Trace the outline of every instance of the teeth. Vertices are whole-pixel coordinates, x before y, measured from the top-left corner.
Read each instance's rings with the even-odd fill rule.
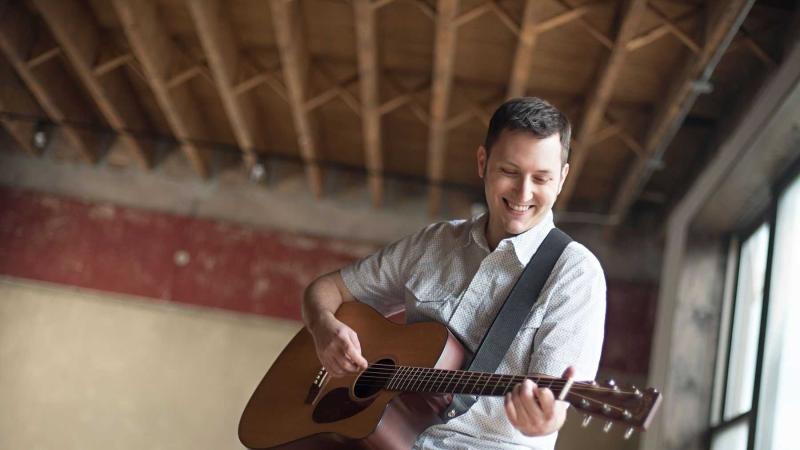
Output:
[[[516,211],[522,212],[526,211],[530,209],[531,205],[521,205],[513,204],[509,202],[507,202],[510,208]]]

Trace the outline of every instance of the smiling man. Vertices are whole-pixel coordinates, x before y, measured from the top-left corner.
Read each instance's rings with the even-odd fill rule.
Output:
[[[333,316],[341,302],[359,300],[387,315],[404,309],[408,323],[434,320],[445,324],[470,352],[474,353],[519,276],[554,225],[552,208],[568,174],[570,123],[560,111],[541,99],[528,97],[509,100],[493,114],[484,144],[477,149],[477,171],[483,182],[489,213],[470,219],[435,223],[342,270],[320,277],[307,288],[303,304],[303,318],[313,337],[320,362],[334,375],[357,372],[367,367],[356,333]],[[501,373],[562,375],[588,381],[596,376],[602,346],[605,311],[605,278],[599,263],[589,250],[573,240],[563,252],[496,372]],[[517,449],[528,448],[553,450],[558,432],[565,420],[567,404],[554,399],[552,392],[527,380],[503,398],[481,397],[467,412],[439,425],[432,426],[418,437],[414,449]]]

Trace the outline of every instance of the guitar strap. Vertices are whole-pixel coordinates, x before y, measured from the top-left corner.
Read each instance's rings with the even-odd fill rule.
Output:
[[[478,348],[465,370],[489,373],[495,372],[539,296],[544,285],[563,251],[572,240],[567,234],[557,228],[552,228],[525,268],[522,274],[515,284]],[[466,412],[477,401],[478,396],[463,394],[453,395],[452,403],[441,413],[441,417],[445,422]]]

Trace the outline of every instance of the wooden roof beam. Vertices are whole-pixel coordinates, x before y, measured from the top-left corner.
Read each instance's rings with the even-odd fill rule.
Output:
[[[627,50],[631,52],[648,45],[666,35],[671,33],[672,31],[671,27],[662,21],[662,24],[649,30],[634,38],[628,41],[627,46]],[[693,17],[697,14],[697,10],[691,10],[671,20],[671,24],[676,24],[688,18]]]
[[[362,128],[369,189],[372,203],[376,208],[383,204],[383,167],[381,122],[379,90],[379,76],[380,72],[377,47],[378,37],[376,22],[376,9],[370,5],[370,0],[354,0],[354,12],[358,58],[358,75],[360,86]]]
[[[170,127],[180,144],[182,150],[198,174],[203,178],[209,175],[207,151],[198,147],[194,141],[207,138],[207,128],[201,115],[199,105],[193,93],[186,86],[171,90],[168,82],[172,77],[173,63],[181,59],[181,54],[166,32],[156,5],[152,0],[129,1],[125,0],[113,0],[113,4],[134,54],[141,64],[144,75]]]
[[[406,105],[420,122],[427,127],[430,123],[430,117],[428,112],[417,100],[415,96],[430,89],[430,84],[426,79],[426,82],[409,90],[403,88],[400,83],[389,74],[384,73],[384,79],[390,87],[398,91],[400,95],[386,102],[379,107],[379,111],[382,115],[390,112],[402,106]]]
[[[46,113],[54,122],[65,125],[62,129],[66,138],[86,162],[93,163],[97,160],[98,150],[100,146],[100,136],[86,129],[72,126],[69,123],[91,123],[95,120],[91,108],[82,96],[77,86],[69,82],[69,76],[62,70],[58,70],[54,64],[30,64],[29,51],[35,40],[35,19],[25,8],[23,4],[16,2],[6,2],[3,6],[3,13],[0,19],[0,47],[8,60]]]
[[[304,106],[307,99],[310,58],[307,46],[298,2],[294,0],[270,0],[270,5],[282,67],[284,82],[286,83],[290,106],[295,127],[298,137],[298,143],[301,155],[305,163],[305,170],[311,192],[317,197],[322,196],[322,176],[318,161],[317,142],[317,133],[312,118]]]
[[[684,68],[675,79],[667,97],[650,126],[644,142],[644,154],[636,160],[625,177],[612,204],[611,214],[619,224],[626,218],[630,208],[656,168],[663,154],[694,103],[699,93],[698,87],[707,83],[719,61],[752,7],[755,0],[733,0],[719,3],[717,14],[710,18],[711,22],[706,27],[706,37],[702,52],[690,55]]]
[[[55,47],[43,52],[25,62],[29,69],[32,69],[52,59],[57,56],[61,55],[61,47]]]
[[[634,37],[647,10],[647,0],[629,0],[620,21],[614,46],[596,77],[596,82],[589,92],[576,137],[577,144],[572,150],[570,161],[570,171],[559,198],[558,205],[560,210],[565,209],[575,190],[582,170],[591,150],[591,144],[594,135],[601,125],[603,117],[613,94],[617,79],[624,68],[628,41]]]
[[[658,8],[652,4],[648,6],[669,30],[676,37],[694,53],[699,53],[701,50],[700,45],[695,42],[695,40],[677,26],[676,23],[669,18]]]
[[[522,20],[521,28],[510,75],[506,97],[511,98],[519,97],[525,95],[530,77],[530,73],[532,65],[532,54],[539,34],[536,29],[536,25],[538,21],[537,12],[537,0],[526,0]]]
[[[6,65],[4,61],[0,61],[0,110],[12,112],[31,117],[36,117],[42,115],[39,107],[28,91],[16,76],[10,66]],[[22,150],[34,156],[38,156],[40,152],[33,144],[33,136],[36,126],[35,121],[21,120],[15,120],[11,118],[4,118],[0,121]]]
[[[587,4],[576,7],[572,7],[564,1],[558,1],[567,10],[545,20],[538,16],[539,4],[536,0],[526,0],[521,23],[518,33],[518,41],[511,69],[506,96],[508,98],[520,97],[526,94],[532,66],[533,52],[538,36],[543,33],[572,22],[577,21],[602,43],[606,45],[607,38],[587,22],[583,21],[582,17],[600,5],[608,2],[602,1]]]
[[[435,39],[434,46],[434,58],[432,82],[432,96],[430,104],[430,120],[428,155],[428,178],[430,183],[428,205],[429,214],[434,215],[439,212],[443,193],[441,183],[444,177],[447,131],[448,133],[447,121],[448,109],[453,81],[456,44],[456,27],[453,23],[459,8],[459,0],[438,0]]]
[[[257,126],[258,119],[256,105],[252,96],[237,95],[236,91],[238,76],[237,69],[240,65],[241,55],[227,12],[219,0],[206,0],[202,1],[186,1],[204,50],[218,91],[238,145],[244,153],[245,164],[248,170],[257,162],[257,149],[266,147],[267,140],[262,127]]]
[[[143,132],[151,129],[148,120],[133,92],[129,80],[120,72],[108,72],[102,79],[97,76],[93,64],[96,59],[96,54],[103,38],[98,25],[85,5],[80,4],[74,0],[33,0],[35,4],[85,87],[110,125],[118,134],[121,140],[132,156],[142,167],[149,168],[153,150],[152,142],[135,138],[132,132]]]
[[[94,74],[99,77],[104,75],[118,68],[131,63],[135,61],[133,54],[129,52],[124,52],[118,55],[96,63],[93,69]]]

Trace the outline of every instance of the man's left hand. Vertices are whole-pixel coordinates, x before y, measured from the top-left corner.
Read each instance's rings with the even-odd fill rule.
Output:
[[[512,425],[522,433],[528,436],[542,436],[558,431],[565,422],[568,403],[556,400],[552,391],[547,388],[540,388],[532,381],[528,379],[515,386],[511,393],[507,394],[505,398],[505,405],[506,413]],[[561,377],[566,378],[571,378],[574,371],[570,366]]]

